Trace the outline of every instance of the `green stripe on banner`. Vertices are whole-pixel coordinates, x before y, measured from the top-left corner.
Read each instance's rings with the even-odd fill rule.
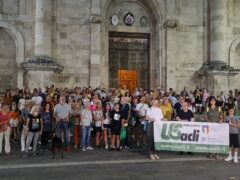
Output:
[[[228,154],[229,148],[229,146],[223,145],[214,145],[196,144],[188,144],[178,143],[160,142],[155,142],[155,149],[158,150],[175,151],[191,152],[208,153],[215,153],[224,154]]]

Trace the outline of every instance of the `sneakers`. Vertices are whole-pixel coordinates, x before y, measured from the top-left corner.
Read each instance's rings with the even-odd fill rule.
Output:
[[[108,148],[108,144],[106,144],[105,147],[106,151]]]
[[[77,149],[78,145],[75,144],[74,147],[74,149]]]
[[[236,156],[234,156],[233,161],[234,163],[238,163],[238,157]]]
[[[130,147],[128,146],[124,146],[124,149],[130,149]]]
[[[85,148],[87,149],[85,150],[92,150],[94,149],[90,146]]]
[[[138,141],[137,143],[137,147],[140,148],[141,146],[141,145]]]
[[[87,151],[86,150],[84,147],[80,150],[83,152]]]
[[[150,159],[152,160],[156,160],[154,154],[150,154]]]
[[[233,161],[234,163],[238,163],[238,157],[236,156],[234,156],[234,159],[232,156],[228,156],[228,157],[224,159],[225,161],[230,162],[228,161]]]
[[[228,162],[233,160],[232,156],[228,156],[228,157],[224,159],[224,160]]]
[[[160,159],[158,155],[157,154],[153,154],[155,158],[155,160],[159,160]]]

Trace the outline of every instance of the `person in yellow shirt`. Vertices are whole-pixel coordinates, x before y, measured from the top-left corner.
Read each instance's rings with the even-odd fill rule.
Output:
[[[168,97],[164,97],[161,105],[160,106],[161,109],[164,117],[164,120],[168,120],[167,121],[171,120],[172,116],[173,110],[172,106],[168,99]]]

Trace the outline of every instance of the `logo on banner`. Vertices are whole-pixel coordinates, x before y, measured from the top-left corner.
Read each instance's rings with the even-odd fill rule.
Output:
[[[201,132],[197,129],[194,129],[193,131],[189,133],[185,133],[181,132],[182,124],[172,123],[170,125],[166,123],[162,126],[161,138],[164,140],[170,140],[170,139],[178,141],[178,140],[188,142],[186,141],[193,142],[193,141],[198,142],[199,140],[199,132]]]
[[[209,132],[209,125],[203,125],[202,128],[202,132],[207,135]]]

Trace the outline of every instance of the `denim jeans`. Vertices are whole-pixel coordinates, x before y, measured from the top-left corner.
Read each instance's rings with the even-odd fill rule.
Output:
[[[82,147],[85,148],[90,146],[91,131],[91,126],[82,126]]]
[[[58,121],[56,127],[56,133],[58,138],[62,139],[62,133],[64,136],[64,143],[65,147],[68,147],[69,143],[69,139],[68,130],[69,125],[68,122],[64,121]]]
[[[40,131],[36,132],[29,132],[27,137],[27,141],[25,151],[27,154],[32,141],[33,139],[33,151],[31,152],[36,152],[37,148],[37,144],[40,133]]]

